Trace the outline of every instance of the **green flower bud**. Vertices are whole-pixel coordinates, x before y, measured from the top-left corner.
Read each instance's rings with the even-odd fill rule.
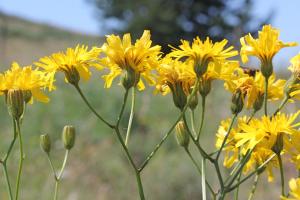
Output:
[[[264,96],[263,94],[259,94],[255,101],[253,105],[253,108],[255,112],[260,110],[261,109],[263,104]]]
[[[140,79],[140,74],[135,72],[134,70],[129,67],[128,67],[121,80],[121,83],[126,90],[130,89],[131,87],[135,87],[139,81]]]
[[[190,138],[189,139],[189,134],[184,122],[183,121],[179,121],[176,126],[175,129],[175,134],[177,142],[180,146],[187,148],[188,147]]]
[[[268,61],[261,62],[261,71],[264,77],[267,78],[268,78],[272,75],[273,71],[273,67],[272,60],[266,60]]]
[[[173,101],[176,107],[180,109],[181,111],[184,108],[187,102],[187,97],[183,89],[181,84],[179,83],[178,82],[175,86],[175,88],[171,87],[170,87],[172,91]]]
[[[277,138],[275,144],[273,145],[272,150],[275,154],[279,155],[283,149],[283,133],[279,133],[277,136]]]
[[[51,142],[50,138],[48,134],[43,134],[45,135],[41,135],[40,138],[40,145],[43,151],[47,153],[50,153],[51,149]]]
[[[237,114],[241,112],[243,108],[244,104],[244,100],[243,97],[244,99],[242,92],[240,91],[238,91],[234,93],[232,97],[231,110],[233,114]]]
[[[296,76],[292,75],[288,80],[285,85],[284,90],[285,95],[290,98],[291,97],[290,94],[295,90],[296,90],[293,86],[300,83],[300,79]]]
[[[26,104],[31,100],[32,96],[32,94],[30,90],[25,90],[24,92],[23,90],[24,101]]]
[[[189,107],[192,111],[193,110],[197,107],[198,103],[198,97],[197,92],[195,95],[191,96],[191,98],[189,103]]]
[[[75,129],[74,127],[70,125],[66,125],[63,130],[62,136],[63,144],[64,142],[64,147],[69,150],[74,146],[75,140]]]
[[[78,84],[80,80],[80,75],[78,71],[75,67],[71,67],[66,70],[64,70],[64,72],[66,79],[68,82],[69,83],[73,85],[78,85]]]
[[[19,120],[23,114],[24,110],[24,98],[22,90],[16,90],[12,89],[14,90],[8,90],[6,94],[6,102],[8,109],[9,114],[16,120]]]
[[[207,80],[201,79],[199,86],[199,92],[201,95],[201,96],[205,97],[210,93],[211,89],[211,84],[212,80]]]
[[[211,59],[205,59],[201,60],[200,59],[196,60],[196,61],[194,65],[194,70],[198,78],[202,76],[207,70],[208,69],[208,65]]]

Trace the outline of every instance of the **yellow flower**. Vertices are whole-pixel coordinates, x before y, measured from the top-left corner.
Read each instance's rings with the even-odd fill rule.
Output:
[[[143,90],[145,87],[140,77],[144,78],[151,86],[155,83],[154,78],[154,74],[151,72],[158,66],[158,59],[161,53],[160,51],[161,47],[159,45],[151,46],[152,42],[150,39],[150,31],[145,30],[141,38],[136,40],[135,44],[132,44],[131,37],[129,33],[125,34],[122,40],[119,36],[113,35],[107,36],[107,43],[104,43],[101,49],[106,56],[101,60],[102,65],[108,68],[111,72],[107,75],[104,75],[103,77],[105,81],[105,87],[107,88],[111,87],[112,81],[118,76],[122,74],[122,72],[126,71],[126,75],[129,80],[130,78],[129,85],[130,87],[138,85],[139,90]]]
[[[13,62],[10,70],[8,70],[2,74],[0,74],[0,94],[4,94],[8,92],[6,91],[13,90],[20,90],[29,98],[28,101],[30,101],[31,97],[33,97],[39,101],[44,102],[48,102],[49,98],[41,91],[47,87],[48,87],[49,83],[46,78],[45,73],[36,69],[32,69],[32,67],[30,66],[20,67],[18,63],[14,62]]]
[[[241,152],[239,147],[235,146],[238,141],[235,136],[240,132],[241,132],[240,125],[247,122],[249,118],[245,117],[238,118],[238,123],[236,127],[231,129],[225,147],[222,149],[225,153],[223,165],[228,168],[234,167],[232,166],[239,161],[239,156],[245,156],[245,152]],[[255,148],[252,153],[250,157],[243,170],[245,174],[252,171],[267,160],[273,154],[272,150],[263,148]],[[231,120],[232,119],[228,119],[222,121],[218,129],[217,135],[216,146],[218,148],[220,148],[223,141],[227,133]],[[276,158],[273,158],[266,166],[269,181],[273,180],[272,168],[278,166],[278,162]]]
[[[67,81],[72,84],[77,84],[81,77],[85,80],[87,80],[91,77],[90,67],[100,68],[99,61],[99,55],[101,51],[100,48],[94,47],[90,50],[88,50],[88,47],[84,45],[77,45],[75,49],[69,48],[65,52],[61,52],[55,53],[50,56],[41,58],[38,62],[34,63],[35,65],[44,69],[45,70],[50,81],[50,90],[55,89],[55,87],[53,84],[55,80],[55,75],[57,71],[64,72]]]
[[[297,132],[291,135],[290,135],[289,139],[286,143],[285,148],[284,146],[284,150],[289,156],[290,154],[290,159],[291,161],[299,171],[300,169],[300,132],[298,129]]]
[[[262,71],[265,77],[269,77],[272,73],[273,71],[272,60],[276,53],[281,49],[285,47],[289,47],[298,45],[294,42],[284,43],[279,40],[279,30],[278,30],[274,28],[270,25],[264,25],[261,32],[260,30],[258,33],[258,38],[254,39],[251,34],[249,34],[241,38],[240,41],[242,46],[240,52],[241,58],[244,63],[248,62],[248,56],[255,56],[260,59],[261,63]]]
[[[157,82],[156,89],[164,95],[171,91],[173,96],[174,104],[179,108],[183,108],[187,101],[187,96],[191,93],[192,88],[195,84],[196,79],[196,75],[191,64],[187,62],[182,62],[177,60],[173,60],[171,57],[166,57],[160,60],[160,64],[157,69]]]
[[[208,66],[210,62],[214,62],[219,68],[227,59],[237,55],[239,53],[233,49],[233,45],[227,48],[224,47],[227,45],[228,41],[225,39],[220,42],[213,43],[208,37],[203,41],[197,36],[193,41],[192,46],[187,40],[181,40],[181,44],[178,48],[172,47],[173,51],[170,54],[171,57],[179,58],[187,58],[188,61],[192,61],[195,71],[198,77],[202,76],[207,70]]]
[[[252,108],[256,101],[262,98],[264,94],[265,90],[264,89],[264,78],[261,72],[256,72],[254,76],[249,75],[245,73],[240,69],[241,70],[237,70],[237,73],[232,75],[231,78],[226,79],[225,88],[231,92],[234,93],[239,90],[245,97],[247,101],[245,105],[246,105],[247,108]],[[283,89],[285,84],[285,80],[280,79],[276,80],[275,74],[272,74],[269,79],[268,90],[268,100],[277,100],[282,98],[283,96]]]
[[[291,64],[288,69],[292,72],[292,76],[291,77],[288,81],[285,89],[287,90],[285,91],[288,96],[293,98],[300,99],[300,62],[300,53],[299,53],[290,60]]]
[[[166,57],[161,60],[160,59],[160,64],[158,68],[157,69],[158,74],[157,79],[157,83],[156,88],[164,95],[171,91],[177,90],[176,89],[177,85],[180,85],[187,96],[191,92],[191,87],[195,85],[196,76],[193,70],[193,65],[192,67],[191,63],[178,61],[179,60],[174,60],[169,57]]]
[[[285,197],[281,196],[281,200],[299,200],[300,198],[300,178],[294,179],[293,177],[289,182],[290,191],[289,193],[289,197]]]
[[[277,142],[277,138],[281,135],[284,143],[283,147],[287,143],[287,139],[289,135],[297,133],[296,127],[300,126],[300,123],[293,124],[300,112],[297,113],[289,115],[289,116],[282,113],[278,113],[278,114],[271,118],[264,116],[260,119],[255,118],[251,120],[248,124],[246,123],[241,123],[239,126],[241,132],[237,133],[235,138],[237,141],[236,146],[241,148],[243,153],[256,147],[262,147],[266,149],[272,149]]]

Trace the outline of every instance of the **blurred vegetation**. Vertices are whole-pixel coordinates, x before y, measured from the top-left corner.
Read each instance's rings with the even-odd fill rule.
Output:
[[[101,29],[110,32],[115,32],[120,33],[129,32],[136,36],[141,34],[144,29],[152,30],[153,40],[157,43],[164,45],[165,49],[167,44],[178,44],[179,38],[183,38],[189,40],[197,36],[204,37],[209,36],[217,40],[226,38],[232,41],[237,41],[242,34],[250,32],[256,32],[260,26],[270,20],[271,12],[266,19],[260,19],[252,14],[254,0],[130,0],[126,1],[118,0],[87,0],[95,5],[100,25],[104,25]]]
[[[79,134],[74,148],[71,152],[61,186],[59,199],[70,200],[96,199],[103,200],[134,200],[139,198],[132,171],[113,133],[97,120],[82,102],[79,96],[71,86],[64,83],[63,76],[58,76],[57,90],[49,94],[51,100],[49,104],[35,103],[28,106],[22,127],[24,137],[26,157],[21,192],[22,200],[43,200],[52,199],[54,183],[50,167],[46,158],[39,146],[39,134],[49,133],[54,142],[54,147],[52,151],[56,167],[60,166],[63,156],[63,146],[60,140],[62,128],[66,124],[73,124],[77,129]],[[1,15],[0,28],[2,34],[0,38],[1,70],[7,70],[11,61],[17,61],[24,66],[30,64],[42,56],[74,46],[78,43],[85,43],[91,45],[100,45],[104,39],[94,36],[86,36],[61,30],[47,25],[33,23],[14,17]],[[185,153],[176,143],[172,134],[156,156],[150,163],[142,175],[144,181],[146,197],[151,200],[188,200],[201,199],[201,182],[196,171]],[[174,108],[171,96],[153,95],[153,89],[151,88],[137,95],[137,104],[133,127],[133,132],[130,143],[130,150],[133,154],[136,161],[141,162],[160,140],[177,116],[179,112]],[[104,89],[100,72],[95,71],[91,80],[86,83],[82,81],[82,87],[88,98],[98,111],[111,121],[115,119],[121,105],[124,89],[116,84],[110,89]],[[214,89],[207,99],[208,107],[204,135],[202,142],[209,152],[213,150],[215,133],[220,120],[230,116],[229,108],[230,96],[222,87],[221,82],[215,82]],[[3,97],[0,97],[0,156],[4,153],[12,137],[12,126]],[[256,199],[263,199],[267,193],[269,199],[276,199],[279,195],[279,181],[259,187]],[[11,173],[16,174],[18,162],[18,145],[16,145],[9,163]],[[2,170],[0,170],[0,199],[7,199]],[[129,116],[129,108],[124,115]],[[216,176],[208,172],[208,176]],[[217,186],[217,180],[212,185]],[[265,180],[258,184],[265,184]],[[240,193],[246,195],[247,191]],[[126,126],[126,120],[122,125]],[[266,176],[261,179],[266,180]]]

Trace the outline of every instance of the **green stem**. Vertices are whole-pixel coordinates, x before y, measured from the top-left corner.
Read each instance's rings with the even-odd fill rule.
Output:
[[[236,189],[235,193],[234,200],[238,200],[239,196],[239,187],[240,189],[239,185]],[[237,179],[238,183],[240,181],[242,174],[243,173],[240,173]]]
[[[15,120],[13,120],[13,124],[14,134],[12,142],[11,142],[6,154],[2,160],[1,159],[1,163],[3,167],[3,169],[5,176],[6,183],[9,196],[9,199],[12,200],[13,200],[13,196],[12,192],[11,185],[8,172],[7,165],[7,161],[9,157],[13,147],[17,138],[16,124]]]
[[[280,153],[277,154],[279,165],[280,170],[281,184],[281,195],[284,196],[285,196],[284,187],[285,187],[284,174],[284,170],[282,160]]]
[[[258,183],[259,178],[259,174],[257,173],[254,179],[254,182],[252,187],[251,192],[248,198],[248,200],[252,200],[254,196]]]
[[[230,133],[236,118],[237,118],[237,115],[239,114],[235,114],[232,119],[229,127],[224,139],[220,148],[216,157],[217,162],[219,158],[222,151],[224,147],[224,145],[225,145]]]
[[[267,115],[268,112],[267,111],[267,106],[268,92],[268,81],[269,77],[265,77],[265,85],[264,100],[264,113],[266,117]]]
[[[195,137],[197,137],[197,135],[195,127],[195,111],[193,110],[191,110],[190,114],[191,112],[191,123],[192,131]]]
[[[273,115],[274,116],[281,110],[288,101],[290,97],[287,95],[285,95],[284,99],[282,101],[279,106],[276,110]]]
[[[182,118],[185,112],[188,107],[193,96],[196,94],[199,82],[198,78],[193,89],[187,100],[187,102],[183,109],[182,109],[180,114],[177,119],[170,128],[167,132],[163,137],[160,142],[156,145],[152,152],[150,153],[149,154],[144,161],[139,169],[140,172],[146,167],[149,162],[154,156],[172,132],[176,125]],[[191,138],[194,139],[194,137]]]
[[[66,150],[63,163],[59,173],[60,174],[56,175],[55,170],[52,163],[52,162],[50,158],[49,160],[51,164],[50,164],[55,174],[55,183],[54,198],[52,199],[57,200],[58,198],[58,192],[59,184],[61,180],[62,175],[64,171],[67,161],[69,153],[69,150]]]
[[[201,115],[201,119],[200,126],[198,134],[196,138],[196,141],[199,142],[201,133],[202,133],[203,123],[204,125],[205,110],[206,96],[203,96],[202,94],[202,106]]]
[[[91,105],[83,93],[80,87],[78,86],[80,85],[74,85],[74,86],[78,92],[85,103],[94,114],[104,123],[111,128],[114,128],[114,126],[107,121],[99,114],[97,112]]]
[[[202,199],[205,200],[206,200],[206,179],[205,164],[205,160],[203,157],[201,163],[202,179]]]
[[[145,198],[142,184],[140,175],[140,171],[139,170],[136,166],[123,140],[119,130],[117,126],[115,129],[115,130],[118,139],[121,144],[122,147],[125,152],[126,155],[130,163],[134,170],[137,181],[138,187],[140,198],[142,200],[146,199]]]
[[[130,115],[127,128],[125,143],[125,144],[128,148],[128,144],[131,131],[132,123],[134,114],[135,98],[135,89],[133,86],[132,91],[132,97],[131,101],[132,100],[131,104]]]
[[[123,116],[127,101],[129,92],[129,90],[126,90],[125,94],[124,95],[122,106],[117,119],[116,126],[114,127],[119,127],[121,120]]]
[[[192,155],[188,149],[189,148],[184,148],[189,157],[196,168],[200,176],[202,177],[202,171],[195,160]],[[213,197],[217,196],[216,195],[211,186],[207,181],[206,179],[205,182],[205,183],[210,191]]]
[[[21,179],[23,165],[23,161],[25,157],[24,158],[23,145],[22,136],[20,128],[20,121],[18,120],[16,120],[17,130],[19,142],[20,148],[20,157],[18,173],[17,177],[16,190],[15,200],[18,200],[19,196],[20,183]]]
[[[245,177],[239,182],[232,186],[228,188],[226,188],[226,192],[229,192],[233,190],[241,184],[246,181],[254,175],[265,168],[265,165],[269,163],[276,155],[277,154],[274,154],[271,156],[263,163],[252,172]]]

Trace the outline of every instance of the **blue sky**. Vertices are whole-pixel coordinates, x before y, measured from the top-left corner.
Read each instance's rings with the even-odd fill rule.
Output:
[[[0,0],[0,10],[10,14],[20,16],[24,18],[39,22],[46,23],[65,28],[75,31],[84,33],[97,34],[99,33],[99,24],[95,18],[92,5],[86,3],[86,0]],[[272,25],[280,29],[281,31],[281,39],[284,41],[296,41],[300,43],[300,30],[299,25],[300,13],[299,9],[300,5],[300,0],[256,0],[255,3],[254,14],[259,17],[263,17],[270,11],[275,10],[275,16],[273,19]],[[288,48],[280,52],[276,59],[284,63],[288,62],[288,55],[294,55],[300,51],[300,47],[293,48]]]

